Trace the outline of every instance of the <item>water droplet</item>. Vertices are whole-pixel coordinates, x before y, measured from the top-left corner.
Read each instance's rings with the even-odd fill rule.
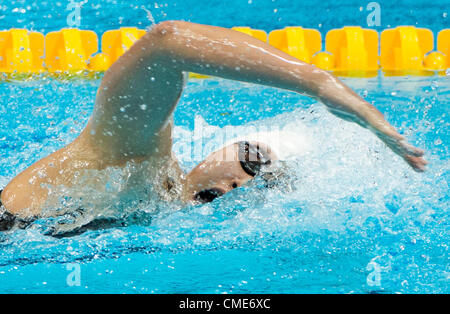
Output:
[[[41,178],[45,178],[46,176],[46,175],[45,171],[41,170],[38,171],[38,176]]]
[[[437,82],[438,81],[433,81],[431,85],[431,88],[432,90],[436,90],[439,86]]]

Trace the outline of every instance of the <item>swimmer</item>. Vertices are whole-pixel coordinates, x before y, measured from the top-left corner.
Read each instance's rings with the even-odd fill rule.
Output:
[[[0,225],[11,226],[14,219],[22,221],[40,216],[49,194],[48,186],[74,186],[76,175],[88,170],[101,170],[110,167],[123,167],[128,163],[141,164],[145,162],[166,174],[156,176],[155,171],[149,170],[143,175],[152,176],[154,189],[179,191],[169,195],[187,204],[191,202],[209,202],[247,183],[278,158],[264,142],[242,141],[231,144],[212,154],[187,175],[182,171],[172,151],[172,117],[185,83],[185,73],[192,72],[234,80],[270,86],[309,96],[323,103],[330,112],[343,119],[354,122],[370,130],[394,152],[400,156],[417,172],[424,171],[427,163],[423,157],[424,151],[414,147],[387,122],[379,111],[331,74],[299,60],[255,38],[233,30],[178,21],[166,21],[156,25],[111,66],[104,76],[97,93],[94,110],[86,127],[72,143],[37,162],[15,177],[4,189],[0,196],[4,208],[0,220]],[[229,161],[223,159],[223,155],[235,157]]]

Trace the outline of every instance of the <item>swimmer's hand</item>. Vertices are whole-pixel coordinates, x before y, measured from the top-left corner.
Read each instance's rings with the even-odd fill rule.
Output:
[[[425,167],[428,163],[423,157],[425,153],[424,151],[408,143],[405,137],[398,133],[396,129],[386,121],[383,115],[374,107],[360,98],[347,100],[344,104],[337,101],[331,102],[325,102],[335,96],[331,96],[324,102],[327,106],[329,111],[342,119],[359,124],[361,126],[370,130],[388,146],[392,151],[400,156],[417,172],[423,172],[427,169]],[[336,94],[340,91],[336,91]]]
[[[417,148],[407,142],[407,140],[394,129],[389,128],[387,131],[375,130],[374,131],[381,140],[394,152],[403,158],[415,171],[419,172],[423,172],[427,169],[425,167],[428,163],[423,157],[425,153],[422,149]]]

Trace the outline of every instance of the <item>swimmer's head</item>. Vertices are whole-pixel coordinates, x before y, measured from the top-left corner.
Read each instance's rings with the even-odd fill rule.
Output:
[[[211,154],[188,174],[186,178],[187,197],[191,200],[203,203],[210,202],[228,192],[245,184],[249,181],[260,175],[268,174],[264,170],[272,165],[271,164],[278,159],[268,146],[262,143],[254,142],[242,141],[227,146]]]

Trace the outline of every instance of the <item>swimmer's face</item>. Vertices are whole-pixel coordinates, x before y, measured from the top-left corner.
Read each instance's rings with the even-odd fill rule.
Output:
[[[225,147],[211,154],[188,174],[186,180],[186,192],[188,200],[204,203],[210,202],[228,192],[245,184],[254,178],[262,164],[269,164],[272,160],[267,156],[269,155],[267,146],[256,143],[240,142]],[[263,152],[264,156],[260,153]]]

